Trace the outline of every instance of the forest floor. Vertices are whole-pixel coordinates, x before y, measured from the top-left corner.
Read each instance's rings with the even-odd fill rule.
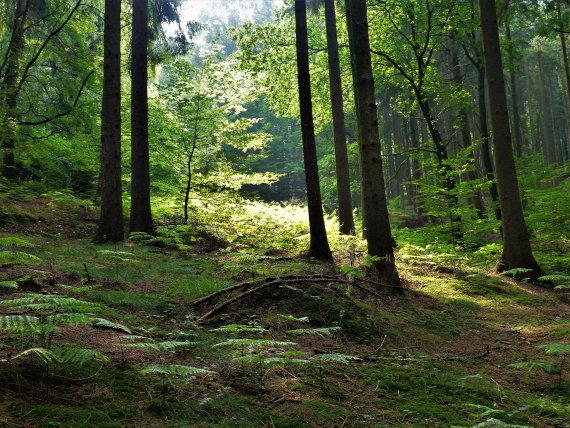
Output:
[[[2,250],[12,252],[12,260],[0,268],[0,283],[16,285],[0,287],[0,315],[30,315],[35,309],[46,320],[46,307],[29,305],[16,308],[1,304],[24,293],[68,297],[94,303],[89,310],[97,316],[128,327],[131,333],[64,322],[53,336],[50,346],[99,350],[109,361],[93,361],[82,365],[53,362],[44,363],[30,356],[13,359],[20,351],[39,347],[33,335],[0,332],[0,427],[162,427],[203,426],[234,427],[424,427],[478,427],[495,426],[570,427],[570,365],[564,366],[561,356],[547,356],[537,345],[570,342],[570,307],[567,294],[537,285],[527,284],[496,274],[491,268],[470,263],[469,255],[398,254],[398,266],[406,289],[402,296],[370,293],[350,283],[337,268],[285,255],[222,245],[224,239],[196,231],[186,245],[179,245],[190,229],[169,228],[158,240],[98,246],[90,241],[94,223],[42,205],[47,215],[16,227],[4,227],[0,238],[19,238],[34,245],[6,240]],[[236,301],[205,320],[199,318],[219,303],[259,286],[268,276],[282,279]],[[509,364],[539,360],[550,362],[561,374],[517,368]],[[197,306],[194,301],[226,287],[252,280],[250,284]],[[174,365],[196,367],[207,371],[177,371]],[[14,251],[38,257],[14,257]]]

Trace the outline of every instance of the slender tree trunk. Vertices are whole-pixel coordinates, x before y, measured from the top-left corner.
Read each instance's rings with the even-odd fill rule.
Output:
[[[101,214],[96,241],[120,241],[124,240],[121,171],[121,77],[120,48],[121,22],[120,18],[121,6],[121,0],[105,0],[104,56],[104,73],[101,124],[101,160],[100,175],[101,197]]]
[[[501,220],[501,209],[499,203],[499,196],[495,179],[494,167],[491,155],[490,135],[489,134],[487,112],[487,97],[485,79],[485,70],[481,64],[477,69],[478,75],[478,103],[480,127],[482,143],[482,158],[485,171],[486,177],[490,184],[489,189],[491,198],[495,206],[495,216],[497,220]]]
[[[379,258],[372,263],[372,272],[375,278],[389,285],[399,286],[400,282],[395,262],[393,248],[395,244],[391,234],[386,198],[378,126],[377,107],[375,97],[375,89],[371,63],[366,0],[345,0],[346,11],[354,90],[357,119],[360,160],[363,215],[363,227],[365,231],[369,255]]]
[[[559,34],[561,45],[563,59],[565,79],[566,85],[566,89],[567,101],[570,109],[570,67],[568,55],[567,42],[567,34],[559,31]],[[558,17],[561,21],[561,0],[557,1],[557,11]]]
[[[497,20],[495,0],[480,0],[479,3],[486,73],[489,89],[491,112],[491,120],[493,131],[493,143],[495,151],[495,161],[500,204],[502,215],[503,241],[504,245],[501,259],[498,265],[498,270],[502,271],[517,268],[523,268],[532,270],[531,276],[535,278],[543,274],[532,253],[529,234],[526,227],[520,196],[511,141],[504,79]]]
[[[309,63],[306,0],[295,0],[296,45],[300,110],[306,185],[310,231],[310,245],[307,256],[324,261],[332,261],[332,256],[328,242],[325,225],[320,188],[313,118]]]
[[[352,211],[352,198],[350,188],[349,163],[346,142],[345,117],[343,105],[343,99],[341,73],[339,57],[336,18],[334,0],[325,0],[325,12],[330,88],[331,107],[332,111],[333,133],[335,152],[336,171],[338,202],[338,211],[340,227],[340,232],[344,234],[354,234],[354,223]]]
[[[6,53],[3,74],[3,78],[0,88],[0,101],[2,108],[0,113],[2,118],[0,133],[0,138],[3,157],[3,161],[1,171],[1,175],[9,180],[16,180],[15,157],[14,152],[15,148],[16,120],[17,97],[18,97],[17,83],[19,71],[19,65],[21,53],[24,43],[24,34],[26,18],[29,6],[28,0],[16,0],[12,30]]]
[[[132,171],[131,182],[131,205],[130,232],[137,231],[153,234],[152,217],[150,203],[150,182],[148,128],[148,95],[147,91],[148,77],[148,57],[147,53],[148,37],[148,0],[133,0],[132,39],[132,65],[131,88],[131,167]]]
[[[552,99],[547,92],[550,82],[547,76],[547,67],[545,67],[545,59],[542,52],[538,52],[539,81],[540,115],[542,147],[545,161],[552,164],[558,163],[557,148],[556,139],[554,129],[552,106]]]
[[[519,108],[519,101],[518,88],[515,70],[515,63],[511,45],[507,52],[507,55],[510,71],[511,106],[513,122],[513,130],[515,155],[519,158],[523,152],[523,146],[522,129]],[[505,24],[506,30],[506,36],[509,43],[512,43],[511,29],[509,19],[507,19]]]
[[[457,112],[457,120],[460,130],[460,134],[461,146],[466,149],[470,148],[472,145],[472,140],[467,111],[463,106]],[[454,83],[461,87],[463,84],[463,77],[459,65],[459,59],[457,49],[457,47],[452,40],[453,45],[451,46],[452,66],[452,70]],[[477,188],[474,195],[469,198],[469,202],[475,209],[479,218],[485,218],[485,212],[483,200],[480,189]],[[479,178],[476,167],[474,153],[472,152],[469,158],[470,171],[466,173],[467,180],[472,182],[478,180]]]
[[[411,165],[411,172],[414,183],[410,187],[410,197],[416,213],[419,216],[423,215],[423,210],[421,205],[418,200],[419,186],[417,183],[420,179],[422,175],[422,171],[420,163],[418,159],[420,151],[420,140],[418,130],[417,121],[414,117],[410,117],[410,130],[411,148],[416,150],[416,155],[412,158]]]

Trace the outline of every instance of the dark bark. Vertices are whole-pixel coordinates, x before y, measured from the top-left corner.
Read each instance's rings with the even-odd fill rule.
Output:
[[[103,91],[101,121],[101,158],[100,175],[101,197],[101,213],[96,241],[120,241],[124,240],[122,198],[121,169],[121,88],[120,45],[121,23],[120,19],[121,5],[121,0],[105,0],[104,56],[104,68]]]
[[[296,39],[296,46],[301,126],[302,130],[303,148],[307,198],[310,230],[310,245],[306,256],[325,261],[332,261],[332,256],[329,246],[325,226],[320,187],[313,117],[309,64],[306,0],[296,0],[295,5]]]
[[[382,282],[394,286],[400,286],[400,281],[395,262],[393,248],[395,244],[391,234],[386,198],[378,126],[377,107],[375,97],[375,88],[371,63],[366,0],[345,0],[346,12],[354,90],[358,132],[361,178],[363,217],[363,225],[368,246],[368,254],[380,259],[372,263],[372,272],[375,278]]]
[[[3,77],[0,89],[0,98],[4,105],[4,110],[2,114],[2,122],[0,131],[3,160],[1,171],[1,175],[9,180],[15,180],[16,175],[14,149],[15,149],[16,108],[17,106],[19,64],[24,41],[24,32],[27,12],[29,7],[28,0],[17,0],[15,5],[14,16],[11,35],[3,65]]]
[[[148,94],[147,90],[148,78],[148,0],[133,0],[132,41],[131,105],[131,198],[130,231],[137,231],[153,234],[153,227],[150,200],[149,144],[148,139]]]
[[[508,59],[510,70],[511,107],[512,116],[515,156],[520,157],[523,152],[523,147],[522,128],[519,107],[519,102],[518,87],[515,70],[514,71],[515,65],[512,50],[512,46],[509,46],[508,55]],[[510,24],[509,20],[507,19],[505,27],[507,40],[512,43],[512,38]]]
[[[338,49],[339,51],[334,0],[325,0],[325,12],[330,89],[334,145],[335,149],[336,175],[338,199],[338,211],[340,227],[340,232],[344,234],[354,234],[354,223],[352,211],[352,198],[350,188],[349,163],[346,142],[345,117],[343,105],[343,99],[341,73]]]
[[[541,276],[542,272],[532,253],[529,234],[526,227],[520,195],[510,134],[508,112],[499,37],[495,0],[480,0],[479,4],[484,52],[485,68],[489,90],[491,113],[491,121],[493,132],[493,144],[495,152],[495,162],[500,205],[502,214],[503,252],[497,268],[501,271],[517,268],[523,268],[533,270],[529,276],[536,277]]]

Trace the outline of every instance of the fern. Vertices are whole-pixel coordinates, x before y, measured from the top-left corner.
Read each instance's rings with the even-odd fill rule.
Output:
[[[72,293],[81,293],[89,291],[95,290],[101,287],[101,285],[100,284],[96,284],[83,286],[71,286],[63,284],[56,284],[56,286],[65,290]]]
[[[547,355],[559,355],[570,354],[570,344],[543,344],[536,347],[540,349],[544,350]]]
[[[108,362],[110,359],[100,352],[94,350],[70,347],[68,348],[55,348],[50,350],[45,348],[31,348],[21,352],[14,356],[13,359],[18,359],[27,356],[37,357],[46,364],[68,364],[80,366],[92,360],[97,360],[103,362]]]
[[[501,420],[494,418],[490,418],[482,422],[472,426],[471,428],[481,428],[494,427],[515,428],[532,428],[532,427],[524,425],[519,425],[506,423]]]
[[[96,252],[102,256],[120,256],[131,257],[135,257],[137,256],[133,253],[124,251],[122,251],[104,250],[100,250]]]
[[[542,276],[538,278],[539,281],[548,282],[559,282],[557,281],[564,282],[570,282],[570,276],[558,274],[551,274],[553,275],[548,275]]]
[[[328,362],[333,362],[337,363],[348,364],[355,361],[363,361],[360,357],[350,355],[340,354],[319,354],[312,357],[313,359]]]
[[[36,317],[32,316],[24,315],[5,315],[0,317],[0,330],[12,332],[17,333],[21,333],[36,334],[39,330],[39,321]]]
[[[150,343],[152,342],[137,343],[119,344],[119,346],[131,348],[137,348],[146,350],[150,350],[160,352],[171,351],[180,348],[192,346],[197,344],[197,342],[183,341],[164,341],[166,342]]]
[[[499,409],[477,404],[466,404],[467,406],[479,411],[474,413],[476,415],[481,417],[485,417],[493,415],[500,415],[505,413],[505,410]]]
[[[530,371],[540,370],[550,374],[556,374],[560,372],[560,368],[559,365],[553,363],[548,361],[542,360],[531,360],[533,361],[522,362],[509,364],[508,367],[520,368],[524,368]]]
[[[336,327],[313,328],[298,329],[288,330],[286,333],[294,335],[311,335],[328,336],[335,332],[340,331],[342,327],[334,326]]]
[[[0,238],[0,248],[9,248],[13,247],[28,248],[33,248],[37,247],[36,245],[26,240],[14,237],[3,237],[5,238]]]
[[[131,232],[129,235],[128,239],[131,241],[135,242],[139,242],[146,241],[154,239],[155,238],[151,235],[150,235],[145,232]]]
[[[306,317],[308,316],[298,318],[293,316],[294,315],[282,314],[277,314],[276,316],[281,319],[287,321],[302,323],[308,323],[309,321],[309,317]]]
[[[279,357],[266,357],[262,355],[256,354],[258,355],[250,355],[232,358],[235,361],[250,363],[255,363],[263,365],[282,365],[305,364],[311,364],[312,361],[304,359],[291,358]]]
[[[215,332],[232,332],[230,333],[239,332],[245,332],[258,333],[265,332],[266,329],[259,327],[254,327],[246,325],[236,324],[232,324],[224,326],[214,329],[209,330]]]
[[[131,334],[131,330],[127,327],[121,324],[116,323],[102,318],[93,318],[91,321],[91,325],[95,327],[109,329],[123,332],[129,334]]]
[[[292,346],[297,344],[295,342],[285,341],[278,341],[266,339],[241,339],[229,339],[223,342],[213,345],[215,347],[273,347]]]
[[[524,268],[515,268],[513,269],[507,270],[502,272],[501,275],[513,277],[521,277],[525,275],[534,271],[532,269]]]
[[[39,257],[23,252],[4,251],[0,251],[0,265],[8,265],[29,264],[38,263],[42,261]]]
[[[168,376],[178,376],[183,377],[188,376],[209,375],[213,375],[217,374],[217,372],[210,370],[188,366],[182,365],[154,365],[145,368],[141,370],[141,374],[148,374],[146,375],[158,374]]]
[[[0,301],[0,305],[12,309],[32,309],[39,310],[50,309],[54,311],[81,312],[91,311],[100,307],[98,304],[68,297],[53,295],[48,295],[33,293],[25,293],[14,299]]]
[[[553,288],[557,289],[564,290],[570,289],[570,283],[564,283],[566,284],[561,284]]]
[[[16,281],[0,281],[0,288],[18,289],[18,285]]]

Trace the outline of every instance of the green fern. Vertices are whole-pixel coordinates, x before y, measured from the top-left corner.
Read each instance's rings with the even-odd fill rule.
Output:
[[[119,344],[118,346],[126,347],[131,348],[137,348],[146,350],[150,350],[160,352],[172,351],[179,348],[183,348],[196,345],[198,342],[184,341],[167,341],[163,342],[153,343],[151,342],[137,343]]]
[[[33,248],[37,247],[36,245],[26,240],[15,237],[3,237],[5,238],[0,238],[0,248],[9,248],[13,247],[28,248]]]
[[[540,370],[550,374],[556,374],[560,372],[560,368],[559,365],[553,363],[548,361],[542,360],[532,360],[525,362],[513,363],[508,365],[509,367],[518,368],[522,368],[527,369],[530,371]]]
[[[36,317],[27,315],[5,315],[0,317],[0,330],[5,331],[16,333],[21,333],[36,334],[39,330],[39,321]]]
[[[306,316],[297,318],[292,315],[284,314],[277,314],[276,316],[281,319],[287,321],[302,323],[308,323],[310,318]]]
[[[83,293],[89,291],[95,290],[101,287],[101,285],[100,284],[96,284],[83,286],[71,286],[63,284],[56,284],[57,287],[63,289],[68,292],[75,293]]]
[[[36,357],[46,364],[56,364],[60,365],[67,364],[78,366],[80,366],[92,360],[97,360],[103,362],[108,362],[110,359],[100,352],[94,350],[70,347],[65,348],[56,348],[52,349],[40,348],[31,348],[21,352],[14,356],[13,359],[17,359],[28,356]]]
[[[151,240],[155,238],[151,235],[150,235],[145,232],[131,232],[129,235],[128,239],[131,241],[136,242],[141,242]]]
[[[245,332],[258,333],[265,332],[266,329],[259,327],[254,327],[246,325],[238,324],[232,324],[224,326],[214,329],[209,330],[215,332],[228,332],[232,333],[239,332]]]
[[[182,365],[154,365],[145,368],[140,371],[142,375],[143,374],[149,375],[156,374],[168,376],[176,376],[181,377],[205,375],[213,375],[217,374],[217,372],[210,370],[188,366]]]
[[[566,275],[558,274],[551,274],[553,275],[548,275],[542,276],[538,278],[539,281],[548,282],[570,282],[570,276]]]
[[[4,251],[0,251],[0,265],[11,265],[28,264],[32,264],[41,262],[41,259],[39,257],[23,252]]]
[[[570,344],[545,344],[537,346],[538,349],[544,350],[547,355],[561,355],[570,354]]]
[[[16,281],[0,281],[0,288],[18,289],[18,285]]]
[[[257,354],[249,355],[237,357],[233,358],[233,361],[258,364],[265,365],[292,365],[299,364],[303,365],[312,363],[312,361],[304,359],[293,358],[279,357],[267,357]]]
[[[360,357],[350,355],[340,354],[319,354],[313,356],[312,359],[318,360],[326,362],[332,362],[346,364],[357,361],[363,361]]]
[[[512,277],[522,277],[526,274],[531,273],[534,271],[532,269],[524,268],[515,268],[513,269],[507,270],[502,272],[501,275]]]
[[[83,312],[92,311],[100,307],[98,304],[69,297],[54,295],[48,295],[33,293],[27,293],[23,294],[20,294],[17,298],[0,301],[0,306],[12,309],[25,309],[42,310],[51,309],[52,311]]]
[[[336,327],[313,328],[298,329],[288,330],[286,333],[294,335],[309,335],[328,336],[335,332],[340,331],[342,327],[334,326]]]
[[[292,346],[297,344],[295,342],[285,341],[280,341],[265,339],[245,339],[241,338],[239,339],[229,339],[223,342],[213,345],[213,347],[275,347]]]
[[[127,327],[121,324],[113,322],[109,320],[101,318],[92,318],[91,325],[95,327],[108,329],[112,330],[119,331],[129,334],[131,334],[131,330]]]

